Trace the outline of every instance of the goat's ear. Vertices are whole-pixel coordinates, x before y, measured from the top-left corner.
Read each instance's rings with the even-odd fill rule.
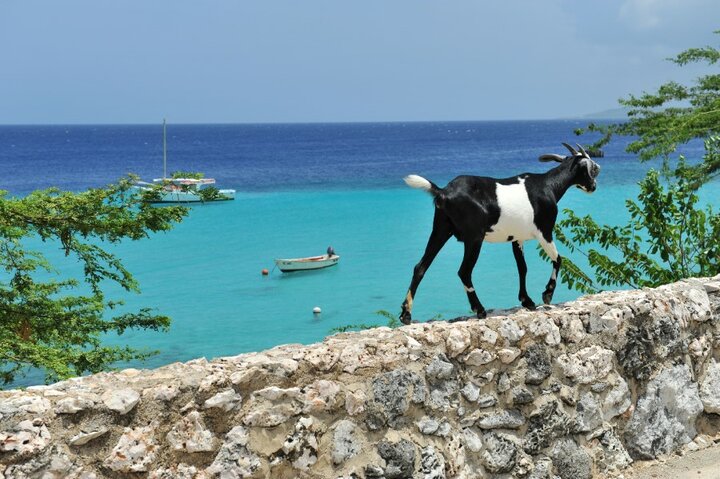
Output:
[[[544,162],[556,161],[557,162],[562,162],[566,159],[563,156],[555,154],[544,154],[539,157],[539,161]]]

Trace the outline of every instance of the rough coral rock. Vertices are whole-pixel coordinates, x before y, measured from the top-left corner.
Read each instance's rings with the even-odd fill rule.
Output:
[[[334,426],[332,449],[331,455],[334,464],[338,465],[355,456],[361,452],[362,442],[362,431],[352,422],[348,420],[341,420]]]
[[[564,438],[557,441],[554,447],[551,455],[553,464],[557,472],[561,479],[590,479],[592,476],[592,462],[590,457],[584,449],[579,446],[572,439]]]
[[[415,469],[416,453],[416,448],[414,444],[406,439],[403,439],[396,443],[392,443],[387,441],[381,441],[377,447],[379,455],[385,460],[386,466],[384,469],[384,474],[387,479],[404,479],[412,476]]]
[[[515,443],[506,435],[491,432],[483,435],[483,441],[485,448],[481,456],[481,461],[484,467],[489,471],[493,473],[504,473],[509,472],[514,468],[518,454],[518,449]]]
[[[192,411],[173,426],[166,438],[172,450],[191,453],[213,451],[217,441],[212,432],[207,429],[199,412]]]
[[[227,433],[224,442],[219,451],[212,464],[206,469],[206,473],[214,477],[240,478],[251,477],[262,465],[259,457],[247,448],[249,438],[247,430],[242,426],[236,426]]]
[[[652,459],[661,454],[665,454],[691,441],[696,435],[695,420],[703,410],[703,405],[700,399],[697,384],[692,381],[691,373],[685,365],[678,365],[664,370],[648,383],[646,392],[639,400],[625,431],[625,437],[630,453],[642,459]]]
[[[159,447],[154,437],[155,425],[136,428],[126,428],[118,442],[104,462],[104,466],[114,471],[123,473],[142,472],[146,472],[155,459]]]
[[[701,384],[699,393],[705,412],[710,413],[720,414],[720,363],[714,360],[711,360]]]

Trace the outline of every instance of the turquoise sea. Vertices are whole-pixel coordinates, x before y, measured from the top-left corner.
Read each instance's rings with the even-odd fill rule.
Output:
[[[169,333],[133,331],[108,341],[161,350],[159,355],[139,366],[150,367],[203,356],[209,358],[263,349],[285,343],[308,343],[322,340],[333,327],[355,323],[386,323],[375,311],[398,313],[415,264],[421,256],[431,228],[433,206],[429,196],[405,186],[401,177],[415,172],[441,185],[460,173],[502,177],[527,171],[540,172],[551,167],[536,160],[541,153],[564,153],[561,141],[576,142],[573,130],[584,121],[546,121],[276,125],[168,125],[168,169],[201,171],[218,180],[218,186],[238,189],[236,201],[193,206],[189,217],[170,232],[112,247],[139,281],[143,293],[132,296],[109,284],[110,297],[125,300],[127,308],[152,307],[174,319]],[[161,125],[109,126],[0,126],[0,163],[4,172],[0,187],[17,196],[49,185],[75,190],[106,184],[131,171],[149,180],[162,172]],[[624,200],[636,194],[636,183],[649,167],[624,152],[624,140],[607,146],[597,190],[592,196],[571,188],[560,205],[610,224],[624,220]],[[469,314],[467,300],[456,273],[462,257],[462,245],[451,240],[435,260],[418,291],[413,317],[421,321],[439,315],[446,318]],[[517,274],[510,244],[485,244],[473,277],[480,299],[488,310],[517,306]],[[273,268],[273,258],[323,254],[329,244],[342,256],[339,266],[320,271],[283,274]],[[529,292],[537,303],[552,267],[539,259],[533,242],[526,245]],[[40,245],[64,271],[74,272],[76,265],[67,262],[55,246]],[[559,284],[555,302],[573,299],[579,295]],[[690,144],[684,152],[690,159],[702,155],[702,144]],[[720,200],[715,184],[705,192],[708,202]],[[323,309],[318,316],[311,312],[316,305]],[[260,275],[263,268],[273,270],[269,276]]]

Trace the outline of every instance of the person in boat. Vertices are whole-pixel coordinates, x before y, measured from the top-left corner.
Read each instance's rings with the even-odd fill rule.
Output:
[[[335,253],[334,248],[332,246],[328,246],[327,251],[327,256],[329,257],[331,257],[336,254]]]

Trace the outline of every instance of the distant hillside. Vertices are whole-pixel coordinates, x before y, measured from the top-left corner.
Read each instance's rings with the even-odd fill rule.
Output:
[[[616,120],[627,119],[627,115],[628,109],[621,107],[622,108],[617,108],[605,110],[585,115],[581,118],[590,119],[609,119]]]

